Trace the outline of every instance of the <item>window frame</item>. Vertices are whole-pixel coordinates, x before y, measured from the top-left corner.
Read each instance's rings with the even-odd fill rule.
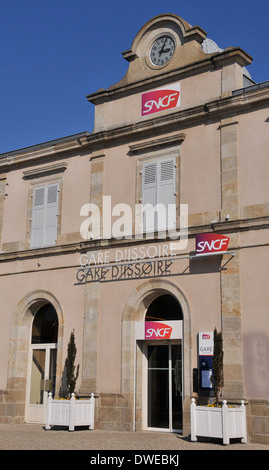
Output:
[[[137,159],[137,166],[136,189],[136,204],[143,206],[143,168],[144,164],[157,162],[159,164],[163,161],[167,160],[174,159],[175,165],[174,179],[175,196],[174,201],[176,205],[176,223],[175,229],[179,229],[180,202],[180,193],[181,189],[180,182],[181,177],[180,172],[180,159],[179,148],[175,149],[167,149],[160,151],[156,152],[156,150],[140,156]],[[143,215],[139,210],[137,214],[138,221],[141,225]],[[147,233],[144,229],[142,232],[141,230],[141,235],[145,235]],[[157,231],[156,226],[154,233],[158,232]]]
[[[28,207],[27,226],[27,237],[29,249],[45,249],[57,245],[58,240],[61,232],[62,208],[62,188],[63,184],[62,179],[63,178],[58,175],[54,177],[52,175],[50,178],[46,177],[39,177],[34,179],[30,182],[29,189],[28,199],[29,199]],[[31,241],[32,239],[32,221],[33,213],[34,195],[34,191],[39,188],[48,186],[58,184],[57,210],[57,222],[56,241],[54,244],[44,245],[36,247],[32,245]]]

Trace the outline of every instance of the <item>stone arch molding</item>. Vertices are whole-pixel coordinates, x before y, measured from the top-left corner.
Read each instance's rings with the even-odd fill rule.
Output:
[[[121,391],[124,396],[129,399],[129,403],[134,402],[134,393],[139,394],[137,389],[141,387],[135,384],[135,380],[138,383],[142,374],[141,366],[138,359],[136,375],[134,370],[135,364],[134,354],[135,342],[135,326],[136,322],[144,320],[147,309],[151,302],[160,295],[165,294],[170,294],[174,296],[181,305],[183,314],[183,343],[184,365],[184,397],[190,397],[192,392],[191,355],[192,351],[191,328],[191,312],[189,303],[183,291],[175,284],[169,280],[164,280],[159,279],[155,280],[148,280],[136,288],[129,298],[125,306],[122,317],[122,370]],[[137,408],[141,406],[141,401],[138,396],[136,399]],[[139,418],[136,418],[136,424],[139,428]],[[133,387],[137,388],[136,392]]]
[[[174,14],[162,14],[153,18],[143,25],[135,37],[130,48],[122,53],[124,58],[130,63],[126,74],[121,81],[111,87],[113,89],[140,80],[158,75],[160,74],[160,70],[155,68],[152,64],[150,60],[148,60],[149,52],[155,38],[165,33],[172,36],[176,46],[174,56],[169,62],[162,67],[162,73],[176,71],[178,72],[179,67],[204,59],[207,55],[202,51],[201,43],[206,39],[207,33],[198,26],[192,26],[186,21],[180,17]]]
[[[166,28],[171,30],[175,32],[179,38],[180,43],[183,43],[185,33],[191,28],[190,24],[177,15],[171,14],[165,14],[163,15],[159,15],[153,18],[146,23],[139,31],[134,39],[131,47],[131,51],[139,56],[140,55],[141,43],[142,41],[142,47],[144,47],[143,41],[147,41],[147,37],[153,34],[157,31],[162,28]]]
[[[178,301],[183,309],[184,321],[190,321],[190,309],[188,300],[182,290],[175,284],[168,280],[155,279],[155,280],[146,281],[141,285],[136,288],[127,301],[122,318],[123,322],[128,321],[138,321],[143,320],[147,309],[150,303],[161,294],[172,294]]]
[[[59,325],[58,330],[58,342],[57,365],[57,376],[60,376],[62,351],[63,333],[64,317],[62,308],[59,302],[53,294],[46,290],[36,290],[26,295],[18,304],[13,314],[11,327],[8,376],[8,381],[7,386],[9,393],[20,390],[22,403],[24,401],[22,397],[25,397],[27,377],[28,365],[29,346],[31,338],[31,333],[32,321],[34,316],[40,307],[47,303],[52,304],[56,311],[58,318]]]
[[[47,303],[51,303],[54,307],[57,313],[58,317],[59,325],[63,323],[63,314],[61,306],[59,302],[55,296],[49,291],[40,289],[27,294],[18,304],[16,309],[13,315],[12,324],[14,326],[17,328],[27,321],[28,316],[34,315],[39,308],[43,305]]]

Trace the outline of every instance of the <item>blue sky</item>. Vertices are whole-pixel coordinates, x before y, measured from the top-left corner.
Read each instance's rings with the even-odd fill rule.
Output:
[[[256,82],[269,80],[268,24],[269,8],[269,0],[190,0],[186,1],[174,0],[99,1],[81,0],[1,0],[0,5],[0,153],[3,153],[81,132],[93,130],[93,105],[87,102],[86,95],[94,92],[101,88],[106,88],[120,80],[126,72],[128,64],[123,58],[121,52],[130,48],[134,38],[139,30],[148,20],[162,13],[175,13],[193,25],[200,25],[220,47],[239,46],[251,55],[255,61],[247,68]]]

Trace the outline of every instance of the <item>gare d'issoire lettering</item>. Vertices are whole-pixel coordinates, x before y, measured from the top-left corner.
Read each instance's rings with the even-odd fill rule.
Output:
[[[160,276],[167,276],[172,274],[170,267],[173,263],[173,260],[167,259],[159,260],[141,261],[135,262],[114,264],[110,266],[108,265],[91,266],[84,268],[79,268],[76,276],[79,283],[96,282],[105,282],[112,281],[136,279]]]

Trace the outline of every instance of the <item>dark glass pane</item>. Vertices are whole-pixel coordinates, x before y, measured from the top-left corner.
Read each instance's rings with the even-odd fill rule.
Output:
[[[58,320],[56,312],[52,305],[48,304],[49,305],[45,305],[39,309],[34,318],[32,330],[32,344],[49,343],[56,343],[58,334]]]
[[[169,428],[169,348],[166,344],[162,346],[148,346],[148,426],[158,428]]]
[[[169,294],[165,294],[158,297],[150,304],[147,310],[145,321],[149,321],[160,320],[160,321],[171,320],[169,321],[176,320],[182,320],[183,318],[181,306],[178,302],[173,296]]]
[[[168,429],[171,425],[173,430],[182,430],[182,360],[181,345],[148,345],[148,427]],[[169,419],[169,393],[172,400],[170,408],[172,412],[171,423]],[[171,368],[171,382],[169,379],[169,363]]]
[[[46,353],[45,349],[39,349],[33,351],[32,365],[31,378],[30,401],[31,404],[43,404],[43,396],[44,392],[43,388],[45,369],[45,359]]]
[[[181,345],[171,345],[172,369],[172,428],[175,430],[182,430],[182,362]]]
[[[49,374],[50,386],[50,390],[48,391],[52,392],[52,394],[53,398],[55,394],[56,382],[56,376],[57,356],[57,349],[51,349],[50,352],[50,359]]]

